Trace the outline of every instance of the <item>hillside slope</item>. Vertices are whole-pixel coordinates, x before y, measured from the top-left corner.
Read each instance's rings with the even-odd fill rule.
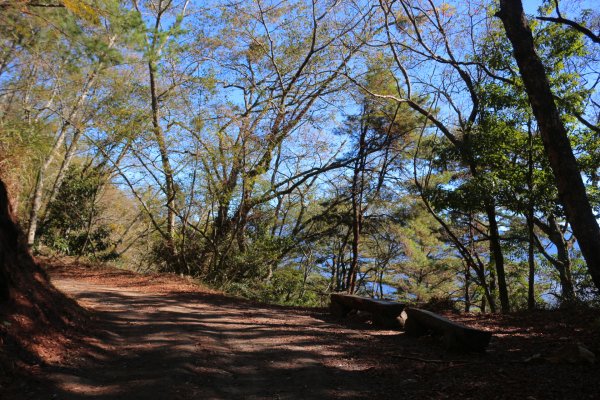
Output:
[[[89,316],[84,309],[53,286],[44,270],[38,265],[24,244],[23,235],[15,220],[5,184],[0,179],[0,390],[19,392],[19,387],[30,378],[27,376],[40,366],[49,365],[61,360],[73,348],[79,348],[77,341],[85,336],[85,328]]]

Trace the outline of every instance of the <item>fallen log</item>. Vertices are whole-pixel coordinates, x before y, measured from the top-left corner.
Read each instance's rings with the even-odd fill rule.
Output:
[[[330,309],[333,315],[340,317],[346,317],[352,310],[361,311],[365,311],[371,313],[375,324],[389,328],[402,328],[402,321],[399,317],[405,308],[404,304],[391,301],[374,299],[353,295],[335,293],[330,295]]]
[[[484,352],[489,343],[492,335],[491,332],[484,331],[462,325],[432,312],[415,308],[406,308],[402,316],[406,333],[415,336],[421,336],[430,333],[438,334],[443,336],[444,344],[448,350],[459,351],[463,351]]]

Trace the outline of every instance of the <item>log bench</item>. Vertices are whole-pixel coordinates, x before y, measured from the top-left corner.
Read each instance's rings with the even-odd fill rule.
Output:
[[[391,301],[374,299],[353,295],[338,293],[333,293],[330,297],[330,309],[332,314],[339,317],[346,317],[352,311],[365,311],[371,313],[373,317],[373,322],[378,325],[388,328],[402,328],[402,321],[399,317],[406,306],[400,303]]]
[[[442,335],[447,350],[460,351],[484,352],[489,343],[492,335],[491,332],[484,331],[462,325],[432,312],[416,308],[406,308],[402,314],[405,332],[410,335],[419,336],[431,333]]]

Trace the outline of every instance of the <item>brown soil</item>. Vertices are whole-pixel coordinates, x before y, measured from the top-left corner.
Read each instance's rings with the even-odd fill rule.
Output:
[[[600,369],[597,365],[534,363],[524,363],[524,359],[537,353],[546,354],[566,343],[579,341],[599,355],[599,312],[586,310],[491,316],[462,315],[450,317],[496,333],[486,354],[453,354],[445,352],[440,341],[431,337],[415,339],[396,331],[380,330],[357,318],[343,321],[332,318],[326,311],[262,305],[229,297],[170,275],[138,275],[122,271],[69,264],[46,265],[55,285],[90,311],[89,336],[76,336],[68,346],[49,348],[39,367],[29,368],[29,376],[20,376],[0,394],[1,399],[369,399],[377,398],[430,399],[470,398],[483,399],[595,399],[600,391]]]

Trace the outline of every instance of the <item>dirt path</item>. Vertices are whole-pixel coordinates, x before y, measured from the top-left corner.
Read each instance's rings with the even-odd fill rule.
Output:
[[[71,367],[52,367],[47,375],[55,393],[31,393],[31,398],[84,399],[299,399],[367,396],[364,386],[346,374],[368,369],[369,365],[358,366],[343,359],[347,354],[346,340],[366,339],[370,334],[343,329],[304,312],[294,312],[288,309],[250,308],[247,303],[219,296],[196,293],[168,295],[147,293],[118,287],[65,278],[52,280],[57,287],[99,315],[106,339],[92,354],[91,360],[70,360]]]
[[[93,318],[94,337],[78,339],[62,359],[40,368],[34,380],[26,381],[9,399],[72,399],[89,400],[128,399],[396,399],[583,399],[595,399],[600,391],[600,366],[539,364],[522,363],[524,358],[553,348],[567,336],[577,334],[580,340],[590,346],[598,342],[596,334],[584,334],[591,318],[585,313],[577,317],[567,313],[501,317],[461,316],[463,322],[494,330],[495,335],[486,354],[448,354],[435,337],[411,338],[399,332],[378,330],[363,322],[335,320],[324,311],[258,305],[200,288],[182,279],[167,275],[139,275],[111,269],[96,269],[79,266],[49,267],[53,283],[88,309]]]

